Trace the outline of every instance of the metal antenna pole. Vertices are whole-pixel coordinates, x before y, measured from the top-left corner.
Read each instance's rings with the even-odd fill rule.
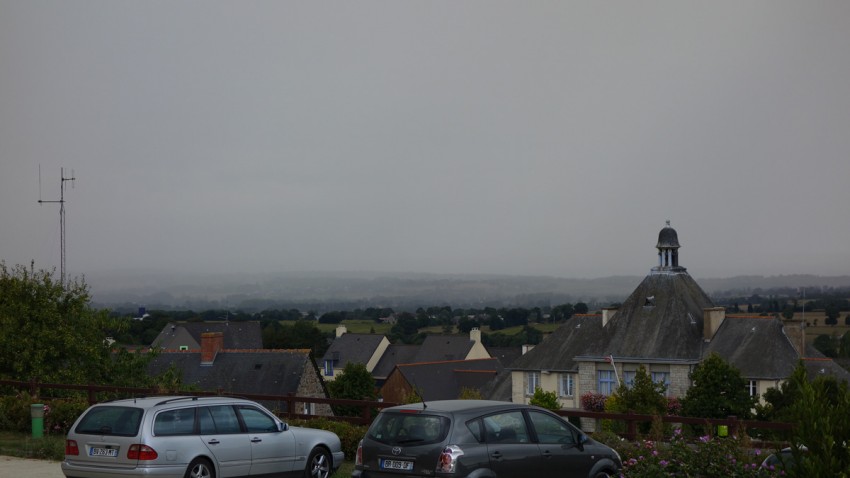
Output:
[[[60,203],[60,281],[64,286],[66,274],[66,245],[64,193],[66,181],[72,181],[72,187],[75,179],[72,169],[71,177],[66,177],[64,173],[64,168],[60,168],[60,198],[58,201],[38,200],[38,204],[49,203]],[[39,195],[40,193],[40,166],[39,168]]]

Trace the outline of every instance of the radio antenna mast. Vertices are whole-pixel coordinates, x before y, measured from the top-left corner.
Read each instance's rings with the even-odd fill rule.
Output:
[[[71,181],[72,189],[75,179],[73,170],[72,168],[70,177],[65,177],[64,168],[60,169],[60,200],[41,200],[41,169],[39,164],[39,204],[48,203],[60,203],[60,278],[61,284],[65,285],[66,267],[66,246],[64,193],[66,181]]]

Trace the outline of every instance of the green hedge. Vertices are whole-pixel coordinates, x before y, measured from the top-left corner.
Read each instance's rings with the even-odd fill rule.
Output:
[[[338,435],[341,441],[342,447],[346,460],[354,461],[356,451],[360,440],[364,437],[368,427],[361,425],[357,425],[341,421],[336,421],[325,418],[316,418],[308,420],[295,420],[289,421],[290,425],[320,429],[330,431]]]
[[[44,399],[34,398],[27,393],[18,393],[20,394],[0,397],[0,430],[27,433],[32,431],[31,405],[40,403],[45,405],[44,424],[44,434],[66,435],[69,429],[78,416],[84,412],[88,407],[87,401],[81,398]]]

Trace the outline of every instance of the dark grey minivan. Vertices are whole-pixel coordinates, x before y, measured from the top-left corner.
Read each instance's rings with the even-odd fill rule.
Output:
[[[501,478],[537,476],[596,478],[617,476],[622,464],[619,455],[611,448],[593,440],[556,414],[538,407],[507,402],[476,400],[447,400],[398,406],[383,410],[372,424],[358,447],[353,478],[408,477],[496,477]]]

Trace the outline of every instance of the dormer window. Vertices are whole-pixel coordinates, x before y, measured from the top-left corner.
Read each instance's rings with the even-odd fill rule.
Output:
[[[655,305],[655,296],[647,296],[645,299],[644,307],[654,307]]]

